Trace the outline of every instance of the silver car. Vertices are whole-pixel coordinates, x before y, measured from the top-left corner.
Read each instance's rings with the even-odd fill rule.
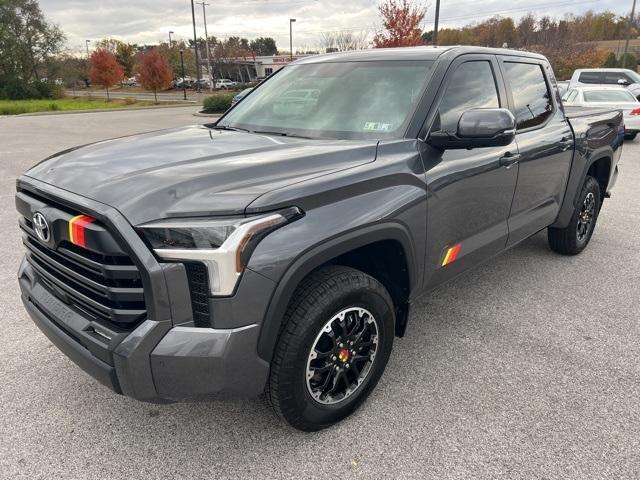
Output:
[[[640,130],[640,101],[628,90],[622,87],[617,87],[595,86],[593,87],[586,87],[570,88],[564,95],[562,99],[565,105],[570,106],[619,108],[623,111],[625,128],[625,139],[634,140]]]

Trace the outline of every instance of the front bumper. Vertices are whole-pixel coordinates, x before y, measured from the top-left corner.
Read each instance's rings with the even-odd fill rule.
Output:
[[[217,329],[175,326],[167,329],[164,322],[146,320],[130,333],[106,328],[96,329],[94,324],[52,294],[39,280],[37,274],[27,262],[23,261],[19,273],[19,280],[24,306],[35,323],[50,341],[82,369],[101,383],[116,392],[144,401],[173,401],[221,393],[242,396],[257,396],[263,391],[269,368],[268,363],[257,356],[259,329],[256,324],[233,329]]]

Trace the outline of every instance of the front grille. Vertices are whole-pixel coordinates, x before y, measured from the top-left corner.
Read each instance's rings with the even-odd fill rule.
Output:
[[[193,263],[185,263],[185,267],[188,280],[191,299],[194,326],[199,327],[211,327],[209,303],[209,284],[206,266],[201,263]]]
[[[30,219],[23,217],[20,221],[20,226],[23,231],[23,243],[27,249],[26,258],[45,286],[66,303],[81,311],[84,315],[97,320],[117,325],[122,328],[134,328],[146,317],[146,308],[143,287],[139,270],[127,254],[107,254],[79,247],[65,240],[61,241],[55,249],[49,247],[38,240]],[[111,235],[104,229],[104,235]]]

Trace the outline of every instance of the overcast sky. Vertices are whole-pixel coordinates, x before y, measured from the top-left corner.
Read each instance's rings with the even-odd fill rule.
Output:
[[[225,38],[234,35],[250,38],[269,36],[274,37],[279,48],[288,50],[289,40],[288,18],[297,18],[294,27],[294,48],[317,48],[321,32],[345,30],[357,32],[368,30],[372,35],[380,26],[377,8],[378,0],[208,0],[207,17],[209,35]],[[133,43],[154,43],[167,39],[169,30],[175,32],[174,38],[192,37],[190,0],[113,0],[109,1],[65,0],[40,0],[40,5],[48,19],[62,28],[67,35],[69,47],[73,50],[84,50],[84,39],[95,40],[110,37]],[[626,16],[631,7],[631,0],[510,0],[441,0],[441,26],[458,26],[499,14],[517,18],[529,12],[539,15],[546,14],[557,17],[570,13],[582,13],[590,9],[597,11],[609,10]],[[196,4],[196,18],[198,34],[204,36],[202,6]],[[434,8],[429,6],[424,27],[428,30],[433,28]]]

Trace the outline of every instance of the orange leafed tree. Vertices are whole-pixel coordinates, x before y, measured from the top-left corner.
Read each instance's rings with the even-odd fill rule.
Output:
[[[122,81],[124,74],[123,67],[117,61],[114,55],[108,51],[103,49],[97,49],[91,56],[90,61],[89,78],[93,84],[102,86],[106,89],[107,95],[107,101],[109,101],[109,88],[117,84]]]
[[[161,55],[157,49],[153,49],[143,55],[140,60],[136,65],[135,70],[138,76],[138,80],[145,89],[149,90],[153,90],[156,104],[157,102],[157,91],[166,89],[170,86],[173,79],[173,73],[171,67],[165,58]]]
[[[416,46],[423,45],[421,24],[426,14],[427,7],[412,3],[408,0],[387,0],[378,7],[383,23],[384,31],[378,32],[373,39],[374,47],[379,48]]]

